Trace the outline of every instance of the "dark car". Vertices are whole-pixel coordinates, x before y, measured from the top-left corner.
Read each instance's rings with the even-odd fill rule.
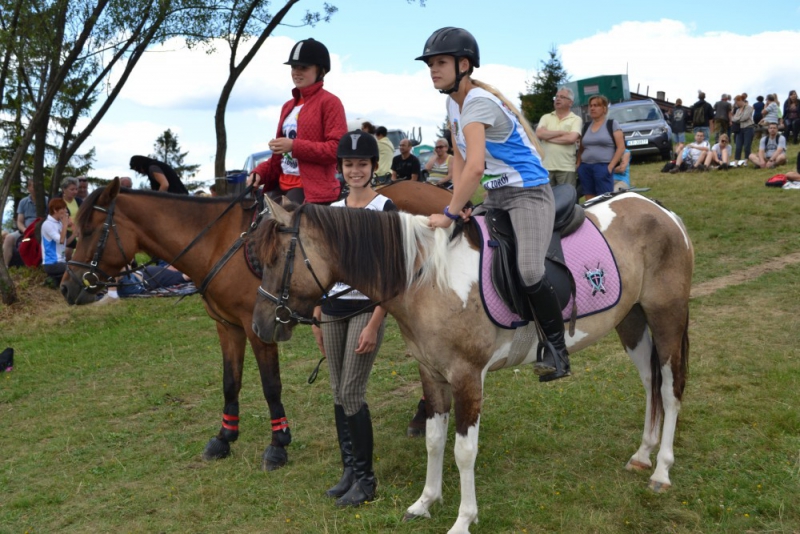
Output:
[[[650,99],[618,103],[609,106],[608,119],[615,119],[619,124],[624,136],[626,148],[630,150],[632,157],[640,156],[659,155],[665,160],[672,159],[671,129],[657,104]]]
[[[266,150],[251,154],[247,157],[241,169],[231,170],[226,171],[226,177],[229,185],[236,189],[239,187],[243,188],[243,185],[248,175],[261,163],[269,158],[272,154],[272,150]]]

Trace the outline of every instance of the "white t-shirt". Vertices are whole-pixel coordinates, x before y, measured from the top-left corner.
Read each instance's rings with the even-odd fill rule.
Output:
[[[299,114],[304,104],[299,105],[294,107],[292,111],[287,116],[282,126],[282,131],[284,136],[289,139],[295,139],[297,136],[297,123]],[[292,156],[291,152],[284,154],[284,155],[281,161],[282,170],[283,174],[300,176],[300,174],[298,161],[294,158]]]

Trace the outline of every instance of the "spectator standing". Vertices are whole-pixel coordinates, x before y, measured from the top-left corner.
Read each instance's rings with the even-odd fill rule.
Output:
[[[613,171],[620,161],[625,150],[624,136],[619,125],[616,120],[612,119],[609,127],[607,115],[608,111],[608,99],[602,95],[591,96],[588,104],[591,121],[584,126],[577,158],[579,180],[586,200],[602,194],[612,192],[614,188]]]
[[[79,182],[77,178],[71,177],[65,177],[61,183],[61,192],[58,197],[64,199],[70,217],[73,223],[75,223],[79,207],[82,203],[82,199],[77,197],[78,191],[78,186]]]
[[[139,155],[131,156],[130,163],[130,169],[135,171],[140,174],[147,176],[152,190],[157,191],[188,195],[188,191],[173,168],[167,164],[151,158]]]
[[[404,180],[419,181],[419,177],[421,173],[421,166],[417,157],[412,154],[410,141],[407,139],[402,139],[399,144],[400,154],[393,158],[391,167],[392,181]]]
[[[714,111],[713,107],[705,100],[706,95],[701,90],[698,94],[698,100],[692,107],[692,116],[693,130],[695,134],[699,131],[704,132],[704,139],[707,140],[711,138],[711,134],[709,126],[710,122],[712,119]]]
[[[122,187],[129,188],[129,189],[133,187],[132,180],[131,178],[126,176],[122,177],[115,177],[115,178],[119,179],[121,188]]]
[[[376,128],[372,123],[368,121],[364,121],[361,126],[361,130],[374,136],[376,133]]]
[[[27,189],[28,195],[21,200],[17,207],[17,215],[15,221],[15,230],[7,234],[3,240],[3,259],[6,265],[10,266],[15,250],[18,246],[18,241],[28,226],[36,220],[37,214],[34,197],[34,181],[30,178],[27,183]],[[48,198],[45,196],[45,203],[48,204]]]
[[[753,104],[753,111],[754,109],[753,119],[756,124],[759,124],[763,117],[763,112],[765,105],[763,96],[759,95],[756,99],[756,103]]]
[[[722,93],[721,100],[715,103],[714,108],[714,121],[715,143],[719,142],[720,137],[723,133],[727,134],[729,129],[732,115],[732,107],[729,101],[729,95]]]
[[[751,154],[749,160],[755,164],[757,168],[773,168],[777,166],[786,163],[786,141],[784,136],[779,134],[777,123],[769,123],[767,131],[769,133],[761,139],[758,154]]]
[[[685,136],[689,109],[683,106],[682,105],[682,99],[678,98],[675,103],[675,107],[668,116],[668,120],[671,126],[673,138],[673,143],[677,146],[684,145],[686,141]]]
[[[572,90],[568,88],[560,88],[554,98],[554,111],[542,116],[537,127],[536,134],[542,147],[543,155],[543,165],[548,171],[551,186],[562,184],[569,184],[577,188],[576,155],[576,143],[580,140],[581,128],[581,119],[571,111],[574,98]]]
[[[798,101],[796,90],[791,90],[788,98],[784,103],[783,107],[784,127],[784,133],[788,143],[790,136],[793,143],[798,143],[798,136],[800,133],[800,101]]]
[[[452,178],[452,156],[448,153],[449,145],[446,139],[438,138],[435,143],[433,156],[430,157],[426,163],[425,168],[428,172],[428,181],[435,185],[443,186],[450,183]]]
[[[395,148],[389,138],[387,129],[383,126],[376,127],[376,139],[378,140],[379,154],[380,154],[378,168],[376,174],[377,183],[388,183],[391,179],[392,173],[391,169],[394,156]]]
[[[79,176],[78,179],[78,191],[76,197],[82,201],[88,196],[88,180],[87,176]]]
[[[734,133],[736,146],[735,151],[735,161],[741,160],[742,154],[742,149],[744,149],[744,159],[749,159],[755,131],[754,110],[746,101],[744,95],[737,95],[734,101],[735,111],[732,118],[732,129]]]
[[[256,167],[247,180],[247,184],[264,185],[265,190],[273,194],[283,194],[290,200],[298,204],[306,203],[328,204],[339,199],[341,185],[336,176],[336,152],[339,140],[347,131],[344,108],[339,98],[324,89],[324,78],[331,68],[330,54],[324,44],[311,38],[296,42],[285,65],[291,65],[291,76],[295,87],[292,91],[293,98],[282,106],[276,137],[269,142],[269,147],[273,152],[273,156]]]

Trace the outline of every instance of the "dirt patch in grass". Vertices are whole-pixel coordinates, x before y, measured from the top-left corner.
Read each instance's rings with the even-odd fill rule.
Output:
[[[58,289],[54,289],[45,285],[47,275],[39,269],[18,268],[9,270],[17,291],[18,301],[9,307],[0,303],[0,322],[7,325],[16,324],[20,322],[31,322],[31,320],[57,316],[62,317],[64,312],[68,309],[65,301]]]
[[[718,290],[731,286],[742,284],[755,279],[765,274],[772,272],[779,271],[792,264],[800,263],[800,253],[794,253],[788,255],[773,259],[759,265],[734,272],[729,275],[713,279],[693,286],[691,293],[691,298],[697,298],[711,295]]]

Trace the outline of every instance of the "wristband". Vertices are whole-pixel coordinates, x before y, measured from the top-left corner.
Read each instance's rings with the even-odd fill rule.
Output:
[[[448,217],[449,219],[458,221],[457,220],[461,217],[458,215],[453,215],[453,214],[449,212],[449,206],[445,206],[444,211],[443,210],[444,215]]]

